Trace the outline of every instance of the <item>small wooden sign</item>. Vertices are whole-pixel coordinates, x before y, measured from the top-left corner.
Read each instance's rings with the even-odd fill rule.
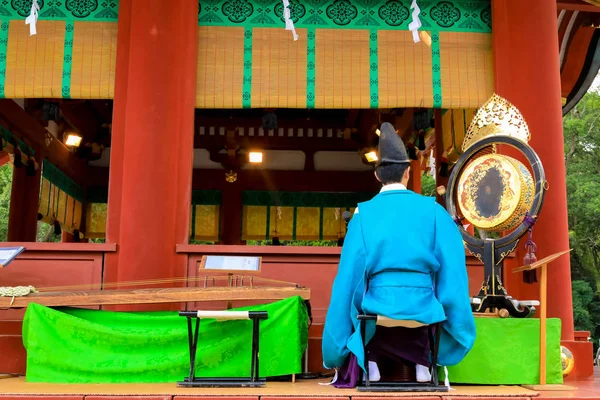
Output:
[[[23,247],[0,247],[0,268],[4,267],[11,263],[18,255],[22,253],[26,249]]]
[[[199,267],[200,270],[225,272],[230,273],[243,273],[245,274],[260,273],[262,262],[262,257],[252,256],[241,256],[203,255]]]

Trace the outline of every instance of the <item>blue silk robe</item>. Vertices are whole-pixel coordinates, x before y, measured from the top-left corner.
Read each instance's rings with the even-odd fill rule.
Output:
[[[475,325],[470,303],[464,245],[458,228],[445,209],[435,202],[434,198],[421,196],[398,185],[388,185],[370,201],[361,203],[349,224],[336,277],[333,285],[331,299],[324,328],[322,346],[324,364],[325,368],[340,368],[351,351],[357,358],[358,364],[364,369],[363,343],[357,318],[358,313],[373,314],[401,320],[414,320],[424,324],[431,324],[443,321],[438,358],[438,365],[451,366],[460,362],[472,348],[475,338]],[[366,337],[367,343],[375,333],[375,322],[367,324]]]

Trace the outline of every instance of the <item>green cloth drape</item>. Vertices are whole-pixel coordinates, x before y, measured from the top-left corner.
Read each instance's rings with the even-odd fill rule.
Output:
[[[540,351],[539,338],[540,326],[539,319],[535,318],[518,319],[514,318],[476,318],[476,340],[473,348],[461,363],[453,367],[448,368],[450,381],[454,383],[467,384],[480,384],[495,385],[499,384],[512,385],[539,384],[539,359]],[[560,319],[547,319],[546,361],[547,367],[547,384],[563,384],[560,344],[561,324]]]
[[[178,316],[177,312],[146,312],[128,313],[67,308],[55,309],[31,303],[26,312],[23,325],[23,340],[27,353],[27,382],[80,383],[136,383],[181,381],[189,372],[189,356],[186,318]],[[301,372],[301,361],[307,342],[308,319],[306,308],[300,296],[268,304],[237,309],[244,310],[269,311],[269,319],[261,322],[260,339],[260,376],[278,376]],[[197,376],[246,377],[250,372],[252,321],[229,321],[201,320],[197,356]]]

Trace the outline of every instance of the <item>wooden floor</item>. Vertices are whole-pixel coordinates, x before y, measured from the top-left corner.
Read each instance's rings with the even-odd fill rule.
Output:
[[[600,381],[596,380],[577,383],[569,383],[570,387],[564,387],[560,390],[532,390],[518,386],[454,386],[449,393],[367,393],[354,390],[339,389],[318,384],[324,380],[301,380],[295,383],[285,382],[270,382],[263,388],[217,389],[179,388],[173,383],[145,384],[63,384],[29,383],[22,377],[0,378],[0,400],[118,400],[124,398],[123,400],[175,400],[182,397],[207,397],[211,400],[228,399],[239,397],[243,400],[258,400],[263,397],[267,400],[302,400],[317,397],[329,400],[358,400],[390,398],[417,398],[435,400],[448,400],[459,397],[466,397],[487,400],[513,399],[518,400],[533,400],[537,398],[600,400]]]
[[[261,397],[279,398],[284,397],[296,398],[317,397],[346,399],[353,397],[426,397],[439,398],[441,394],[423,393],[400,394],[396,393],[368,393],[347,389],[337,389],[331,386],[318,385],[324,380],[303,380],[295,383],[285,382],[268,382],[265,388],[237,388],[233,389],[197,388],[178,388],[175,383],[145,384],[65,384],[27,383],[23,377],[0,379],[0,396],[29,396],[33,395],[42,396],[95,396],[158,396],[162,397],[195,396],[204,396],[229,398],[239,396],[256,398]],[[444,397],[510,397],[527,398],[538,397],[540,393],[535,391],[516,386],[457,386],[450,392],[444,393]]]

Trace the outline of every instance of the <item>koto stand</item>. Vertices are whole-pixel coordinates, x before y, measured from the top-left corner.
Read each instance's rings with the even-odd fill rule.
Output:
[[[540,355],[539,368],[540,380],[539,385],[530,385],[529,388],[536,390],[566,390],[564,385],[546,385],[546,355],[547,351],[546,346],[547,305],[547,272],[548,264],[571,251],[570,249],[565,251],[559,252],[546,257],[529,265],[520,267],[513,270],[513,274],[525,271],[540,270],[540,307],[539,311],[540,327]]]

